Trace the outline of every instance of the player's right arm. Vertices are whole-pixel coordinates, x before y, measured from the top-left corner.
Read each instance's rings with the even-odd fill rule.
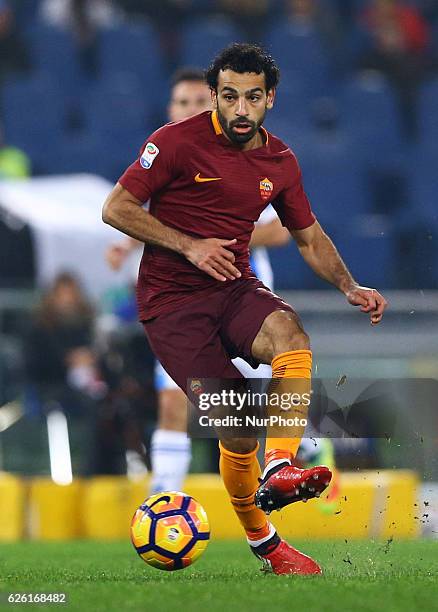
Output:
[[[105,202],[102,215],[104,221],[132,238],[144,243],[171,250],[184,257],[199,269],[219,281],[233,280],[241,276],[239,270],[234,266],[235,256],[229,248],[237,241],[216,238],[196,239],[164,224],[143,208],[144,203],[180,176],[184,165],[184,144],[175,125],[166,125],[156,131],[144,145],[140,156],[125,172]]]
[[[103,221],[131,237],[141,242],[169,249],[185,257],[195,266],[219,281],[234,280],[242,275],[234,265],[235,255],[227,248],[235,244],[236,240],[224,240],[215,238],[203,239],[196,239],[163,224],[151,214],[143,209],[143,202],[132,194],[118,182],[104,204],[102,216]]]

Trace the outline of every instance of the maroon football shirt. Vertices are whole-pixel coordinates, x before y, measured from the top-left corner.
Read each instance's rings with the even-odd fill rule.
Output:
[[[215,112],[208,111],[180,122],[165,125],[152,134],[142,149],[142,155],[130,166],[119,180],[120,184],[141,202],[150,201],[150,213],[166,225],[197,238],[238,239],[232,249],[236,258],[236,265],[245,279],[253,275],[249,265],[249,251],[248,246],[255,223],[270,201],[287,229],[303,229],[313,224],[315,219],[302,186],[301,173],[296,159],[288,146],[262,128],[265,145],[257,149],[242,151],[224,136]],[[141,262],[137,290],[140,320],[145,320],[176,309],[181,305],[199,297],[199,291],[215,290],[222,284],[197,268],[182,256],[170,250],[146,244]]]

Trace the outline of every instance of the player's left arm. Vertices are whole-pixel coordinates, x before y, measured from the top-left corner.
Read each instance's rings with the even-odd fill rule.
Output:
[[[365,313],[370,313],[371,324],[376,326],[381,320],[388,301],[375,289],[361,286],[356,282],[331,240],[323,230],[317,220],[312,225],[304,229],[296,230],[291,230],[291,234],[295,241],[302,256],[317,275],[335,286],[344,293],[349,303],[356,306],[360,306],[360,310]]]
[[[260,247],[272,247],[283,246],[290,241],[290,234],[288,230],[282,226],[281,222],[278,217],[267,223],[256,225],[253,231],[249,245],[249,249]]]

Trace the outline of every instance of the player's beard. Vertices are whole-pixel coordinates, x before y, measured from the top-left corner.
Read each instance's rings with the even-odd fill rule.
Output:
[[[243,117],[237,118],[229,122],[227,120],[218,107],[217,112],[217,116],[221,126],[227,137],[235,144],[244,144],[250,141],[257,133],[260,127],[263,123],[266,115],[266,109],[261,118],[256,122],[250,120]],[[251,128],[248,132],[240,134],[233,130],[234,127],[239,125],[249,126]]]

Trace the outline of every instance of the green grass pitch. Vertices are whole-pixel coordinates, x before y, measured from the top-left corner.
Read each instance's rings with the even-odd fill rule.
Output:
[[[260,564],[248,551],[244,542],[217,542],[213,540],[202,558],[192,567],[171,573],[149,568],[137,555],[129,541],[113,543],[83,541],[60,543],[24,542],[0,545],[0,610],[64,607],[71,611],[103,610],[107,611],[144,610],[155,612],[210,612],[232,610],[238,612],[279,611],[288,610],[308,612],[319,611],[353,612],[384,610],[389,611],[438,610],[438,541],[366,541],[294,542],[295,546],[313,556],[323,565],[323,577],[282,577],[265,574],[259,571]],[[66,592],[69,605],[14,605],[6,603],[6,593]]]

